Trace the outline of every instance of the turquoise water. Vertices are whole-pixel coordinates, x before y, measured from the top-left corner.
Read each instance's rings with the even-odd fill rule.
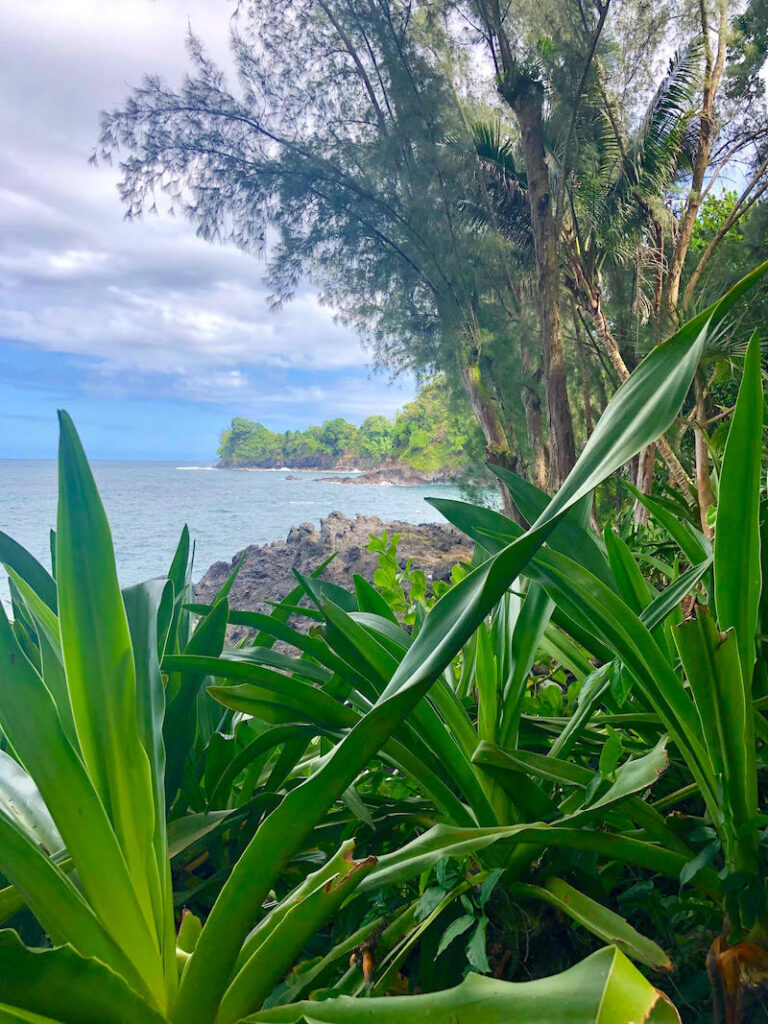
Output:
[[[352,517],[357,513],[413,522],[433,522],[443,518],[423,500],[429,495],[458,496],[457,488],[433,485],[426,488],[385,485],[351,485],[327,482],[319,472],[301,473],[296,480],[288,480],[289,470],[250,472],[194,467],[162,462],[93,462],[92,466],[112,529],[120,582],[126,586],[166,572],[183,526],[187,523],[196,546],[194,579],[198,579],[215,560],[228,560],[248,544],[261,544],[284,538],[292,525],[309,521],[316,523],[334,509]],[[55,526],[57,493],[55,461],[0,460],[0,527],[49,567],[49,530]],[[8,593],[6,576],[0,569],[0,598],[7,603]]]

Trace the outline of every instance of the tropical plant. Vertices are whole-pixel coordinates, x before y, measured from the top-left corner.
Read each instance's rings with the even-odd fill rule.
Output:
[[[324,638],[303,635],[288,627],[277,628],[257,613],[233,613],[232,621],[264,631],[298,648],[331,672],[328,688],[348,682],[340,692],[344,702],[317,699],[298,678],[270,675],[257,665],[259,654],[199,662],[176,659],[168,665],[175,670],[204,670],[236,684],[217,687],[213,694],[226,705],[264,718],[276,704],[287,717],[329,728],[353,730],[339,743],[338,752],[398,698],[392,684],[410,664],[415,650],[431,650],[433,664],[438,656],[427,644],[436,643],[429,628],[448,607],[462,608],[461,595],[471,586],[485,597],[479,583],[507,548],[472,573],[439,601],[413,640],[402,630],[385,601],[362,580],[356,580],[356,595],[320,582],[304,581],[305,589],[317,606],[305,614],[324,621]],[[405,774],[411,776],[447,820],[457,824],[473,820],[490,828],[497,821],[482,783],[470,761],[478,737],[455,698],[455,692],[439,678],[451,664],[460,644],[455,641],[451,654],[441,651],[429,704],[409,701],[412,718],[399,726],[381,752]],[[675,843],[662,822],[655,818],[650,827],[656,828],[656,845],[649,845],[646,865],[676,877],[693,855],[690,850]],[[704,341],[703,328],[714,317],[720,317],[736,296],[734,292],[723,306],[705,312],[670,344],[671,349],[686,347],[690,358]],[[477,604],[468,625],[461,629],[448,618],[459,640],[466,640],[474,633],[510,583],[507,577],[503,586],[497,582],[494,600]],[[689,575],[651,613],[662,618],[695,582]],[[555,829],[535,837],[544,846],[557,839],[568,840],[575,832],[561,835]],[[417,873],[440,856],[440,852],[419,861],[420,854],[413,859],[407,871]],[[384,860],[366,883],[375,886],[383,879]],[[446,773],[465,799],[459,800],[443,779]],[[705,872],[699,882],[717,888],[719,883]],[[394,856],[401,863],[409,853]],[[632,841],[624,854],[636,849]],[[599,837],[586,843],[600,844]],[[592,772],[582,786],[590,784]],[[656,353],[669,352],[663,346]],[[652,366],[658,354],[646,364]]]
[[[768,975],[766,942],[765,867],[761,845],[762,821],[758,811],[755,731],[764,741],[768,729],[753,696],[753,677],[761,683],[765,677],[762,639],[756,652],[764,574],[760,552],[760,535],[766,519],[761,466],[763,403],[759,342],[754,335],[746,357],[744,375],[724,455],[713,551],[704,537],[652,499],[645,499],[651,511],[668,526],[693,566],[667,591],[654,596],[627,547],[612,533],[605,534],[618,592],[608,587],[588,565],[553,549],[540,551],[525,571],[575,625],[574,633],[592,649],[603,644],[613,655],[614,678],[605,673],[592,680],[592,690],[544,758],[527,765],[540,776],[574,740],[616,681],[624,697],[632,687],[638,698],[632,710],[666,732],[693,780],[664,805],[668,807],[695,792],[702,800],[711,831],[709,843],[680,870],[681,881],[702,880],[701,869],[719,859],[722,894],[710,891],[722,908],[722,933],[713,944],[708,965],[727,1022],[739,1021],[744,987],[763,985]],[[501,530],[499,515],[440,503],[445,515],[492,551],[520,532],[509,523]],[[685,619],[678,610],[662,631],[653,606],[674,610],[668,601],[674,591],[675,603],[691,585],[697,588]],[[527,766],[503,750],[478,749],[475,758],[524,774]],[[688,829],[675,829],[667,851],[678,850],[698,826],[693,818]],[[638,848],[636,863],[643,863],[654,826],[647,822],[644,848]],[[622,717],[608,714],[599,717],[607,724]]]
[[[3,933],[0,1009],[10,1021],[168,1021],[189,1024],[236,1022],[259,1009],[315,932],[351,894],[422,870],[442,855],[452,856],[509,839],[520,864],[545,845],[598,844],[582,826],[594,809],[579,803],[569,820],[499,824],[488,787],[468,756],[457,762],[462,776],[455,787],[438,755],[457,748],[434,708],[453,713],[459,737],[470,736],[443,675],[520,574],[562,564],[552,538],[567,527],[567,515],[595,486],[669,425],[687,393],[707,332],[768,266],[763,266],[648,356],[610,404],[566,484],[525,533],[513,536],[445,593],[424,618],[414,638],[401,650],[403,631],[378,593],[358,584],[364,623],[354,620],[346,593],[318,580],[301,580],[323,619],[329,643],[309,634],[310,656],[289,665],[255,647],[197,654],[194,646],[218,645],[226,615],[226,591],[191,635],[183,604],[188,595],[184,541],[171,576],[120,592],[107,521],[75,429],[65,413],[61,417],[59,513],[53,576],[5,536],[2,551],[15,588],[14,623],[0,615],[0,724],[6,741],[8,773],[38,812],[31,822],[7,799],[0,815],[0,868],[55,946],[43,952],[25,947],[13,932]],[[297,745],[286,741],[289,785],[259,806],[256,828],[225,878],[202,927],[188,914],[177,929],[169,863],[168,800],[184,805],[183,782],[166,785],[165,757],[173,738],[164,723],[166,713],[188,731],[190,712],[206,674],[225,680],[213,695],[230,706],[239,698],[257,701],[263,720],[295,725],[295,700],[319,722],[311,736],[332,733],[298,769]],[[271,907],[269,901],[287,865],[307,848],[339,799],[359,808],[350,787],[380,751],[431,787],[430,797],[453,823],[440,825],[399,851],[351,863],[348,843]],[[647,671],[662,664],[651,645],[632,666],[670,735],[714,810],[717,792],[701,738],[668,669],[668,695]],[[596,987],[582,1019],[599,1019],[600,1009],[632,1001],[617,1019],[670,1019],[671,1010],[617,954],[604,954],[583,966]],[[688,861],[657,833],[654,842],[610,835],[611,855],[676,875]],[[612,804],[647,771],[641,760],[629,762],[604,791],[595,785],[596,803]],[[600,910],[588,898],[579,911],[595,931],[632,946],[615,915],[594,926]],[[565,883],[554,881],[536,895],[563,907],[581,899]],[[471,1022],[477,982],[454,994],[460,1013]],[[329,677],[319,656],[324,650],[347,645]],[[703,867],[696,876],[703,888],[716,888],[714,873]],[[741,836],[723,833],[741,866]],[[277,635],[281,612],[257,624]],[[342,1002],[325,1004],[324,1013],[350,1013]],[[619,633],[616,654],[624,658],[627,644]],[[598,624],[611,619],[603,606]]]
[[[60,493],[55,579],[33,558],[4,537],[2,550],[13,582],[15,607],[22,615],[12,623],[0,616],[0,720],[10,753],[3,754],[0,862],[18,897],[31,909],[54,948],[30,949],[10,930],[0,935],[0,1019],[17,1022],[147,1022],[201,1020],[233,1023],[261,1004],[318,927],[334,913],[376,863],[374,856],[355,863],[350,842],[255,923],[251,916],[217,976],[213,993],[203,980],[204,1009],[185,1001],[185,981],[204,941],[200,921],[187,913],[175,927],[166,812],[164,718],[180,701],[189,707],[184,685],[171,697],[161,677],[158,658],[171,636],[183,635],[185,575],[184,538],[171,575],[182,576],[177,599],[171,583],[162,580],[119,591],[107,520],[70,418],[61,414]],[[653,1013],[652,1020],[674,1019],[666,1003],[617,953],[585,962],[576,980],[582,988],[581,1019],[594,1020],[607,1002],[626,1007],[626,1014]],[[276,851],[260,860],[261,902],[285,860],[285,852],[306,837],[319,816],[310,811],[304,821],[278,822]],[[206,928],[222,914],[222,901],[230,901],[229,920],[247,898],[249,886],[236,867],[216,901]],[[471,1022],[472,1000],[465,990],[439,998]],[[536,1007],[540,998],[535,988],[507,994]],[[507,986],[491,995],[503,1001]]]
[[[702,894],[728,909],[730,922],[737,922],[738,886],[742,902],[755,899],[757,871],[743,872],[741,844],[754,844],[759,822],[743,794],[724,810],[717,766],[726,757],[710,734],[709,714],[699,709],[702,685],[688,679],[693,705],[675,668],[680,636],[692,627],[679,625],[680,605],[690,592],[711,593],[712,554],[707,539],[685,518],[676,518],[659,499],[647,499],[650,509],[670,531],[691,567],[681,573],[669,566],[670,584],[659,594],[649,587],[626,545],[610,530],[601,545],[585,527],[582,508],[567,514],[522,571],[532,579],[522,598],[504,593],[488,621],[481,618],[459,661],[448,662],[430,690],[430,700],[417,705],[381,753],[431,802],[440,824],[405,848],[383,857],[359,891],[416,877],[442,858],[474,855],[486,867],[494,866],[492,846],[504,842],[505,882],[520,900],[545,900],[643,962],[664,967],[666,956],[613,913],[557,877],[533,886],[525,875],[534,848],[555,847],[590,850],[602,858],[638,865],[666,877],[692,882]],[[229,679],[252,680],[212,691],[224,705],[263,716],[265,704],[291,702],[290,716],[331,729],[344,718],[360,721],[423,638],[422,631],[482,567],[457,584],[426,618],[400,589],[391,544],[382,539],[378,592],[357,578],[354,595],[323,583],[302,582],[315,607],[304,613],[323,624],[322,636],[307,637],[288,626],[275,627],[255,613],[235,613],[233,621],[263,630],[294,646],[353,684],[343,691],[344,712],[331,702],[310,709],[293,680],[265,679],[260,670],[218,662],[195,665]],[[703,793],[728,865],[724,883],[708,866],[716,852],[711,844],[700,855],[694,827],[682,832],[640,796],[667,767],[665,732]],[[443,500],[433,504],[495,557],[529,533],[489,509]],[[548,715],[523,715],[533,657],[542,650],[568,668],[576,711],[565,724],[561,688],[538,688],[541,695],[558,695]],[[750,416],[752,436],[723,463],[727,482],[745,451],[751,452],[751,530],[740,524],[735,533],[746,537],[757,529],[755,481],[759,479],[760,398],[741,399],[729,452],[734,452],[745,417]],[[499,468],[516,504],[529,522],[539,522],[549,503],[546,494]],[[751,761],[729,776],[754,789],[754,750],[747,733],[737,746]],[[757,340],[753,340],[743,387],[748,396],[760,384]],[[744,568],[729,555],[715,560],[719,566],[732,565],[730,591],[738,590]],[[463,702],[473,690],[477,696],[477,717],[470,717]],[[688,783],[662,805],[670,806],[692,793]],[[407,615],[413,634],[401,627],[390,607]],[[731,493],[743,512],[745,488],[732,485]],[[711,309],[694,322],[697,328],[714,323]],[[754,914],[741,922],[744,928],[755,924]],[[613,726],[631,730],[619,738]],[[440,912],[452,901],[440,898]],[[623,749],[632,755],[620,765]]]

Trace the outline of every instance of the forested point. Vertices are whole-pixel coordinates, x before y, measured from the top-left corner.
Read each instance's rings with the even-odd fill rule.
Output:
[[[367,416],[358,427],[342,418],[336,418],[302,431],[273,432],[260,423],[236,417],[222,436],[218,452],[221,467],[287,468],[329,470],[373,469],[399,464],[421,472],[434,473],[448,471],[458,478],[470,460],[470,451],[482,452],[481,435],[470,411],[452,402],[445,382],[436,380],[422,387],[413,401],[408,403],[391,419],[381,415]]]

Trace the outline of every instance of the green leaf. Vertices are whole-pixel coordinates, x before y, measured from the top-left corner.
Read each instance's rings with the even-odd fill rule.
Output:
[[[477,719],[478,738],[482,741],[495,742],[496,732],[498,720],[498,710],[499,686],[496,661],[491,643],[489,630],[482,624],[476,633],[477,639],[475,650],[474,681],[477,692]]]
[[[156,917],[155,922],[165,963],[165,971],[170,999],[175,994],[177,979],[173,898],[166,825],[166,809],[164,779],[166,762],[164,740],[165,691],[159,665],[158,623],[163,605],[168,603],[171,586],[166,580],[154,580],[125,589],[123,595],[134,657],[137,691],[137,723],[139,736],[150,765],[154,813],[154,833],[152,842],[161,892],[153,901]]]
[[[51,1017],[63,1024],[163,1024],[164,1018],[155,1010],[117,974],[96,959],[84,958],[67,946],[50,949],[27,949],[14,931],[4,930],[0,932],[0,1004]]]
[[[15,887],[15,893],[36,917],[52,941],[58,943],[71,942],[85,956],[95,956],[112,966],[127,978],[142,984],[138,973],[96,917],[81,893],[74,886],[61,868],[48,858],[30,837],[0,812],[0,868]],[[10,894],[6,888],[6,902]]]
[[[165,637],[161,650],[174,653],[186,646],[189,639],[191,624],[190,615],[183,605],[191,595],[190,537],[188,527],[185,523],[167,576],[173,588],[173,602],[170,608],[170,618],[161,624],[159,630],[160,638]]]
[[[687,570],[676,580],[654,598],[641,612],[639,618],[648,629],[652,630],[663,621],[670,612],[674,610],[704,575],[712,564],[712,558],[710,557]]]
[[[225,992],[216,1019],[218,1024],[235,1024],[248,1012],[258,1008],[313,935],[331,918],[374,866],[377,861],[373,856],[360,861],[355,861],[350,857],[341,870],[309,891],[290,905],[275,926],[267,932],[248,960],[242,965]]]
[[[678,545],[688,561],[695,565],[711,558],[711,545],[703,533],[696,529],[688,522],[680,517],[678,513],[671,511],[658,499],[652,496],[643,494],[627,482],[625,485],[640,503],[645,506],[658,523],[664,528]]]
[[[167,803],[170,807],[182,783],[184,767],[188,752],[193,748],[197,724],[194,713],[199,692],[207,681],[207,672],[202,668],[199,672],[185,671],[180,679],[173,678],[174,685],[169,684],[169,689],[173,694],[168,703],[163,728],[167,760],[165,775],[165,791]],[[207,615],[200,619],[181,657],[216,657],[221,653],[224,642],[229,608],[227,600],[223,598],[215,604]],[[167,658],[163,661],[163,669],[168,672],[176,672]]]
[[[61,647],[59,623],[55,614],[34,590],[13,569],[8,568],[9,577],[17,589],[23,600],[37,634],[38,643],[40,647],[42,673],[47,687],[53,697],[67,737],[75,748],[79,751],[79,743],[76,732],[64,667]]]
[[[477,923],[473,933],[466,946],[466,954],[469,967],[481,974],[489,974],[491,969],[486,952],[486,938],[487,918],[482,917]]]
[[[594,532],[585,525],[590,509],[586,499],[565,515],[549,540],[550,546],[578,560],[609,587],[616,588],[604,552],[600,548],[598,539]],[[529,524],[537,520],[550,503],[550,496],[544,491],[504,467],[491,465],[491,469],[508,489],[516,506]]]
[[[381,594],[362,576],[355,574],[353,578],[359,611],[378,615],[389,620],[398,625],[397,617]]]
[[[441,937],[435,957],[436,960],[455,939],[466,932],[475,922],[476,918],[470,915],[462,915],[449,924]]]
[[[510,648],[510,671],[503,694],[502,721],[499,744],[504,748],[516,746],[519,725],[525,691],[536,654],[545,629],[550,620],[554,604],[542,588],[535,583],[530,583],[513,629]],[[493,737],[481,736],[480,740]]]
[[[619,734],[608,726],[606,729],[608,736],[604,744],[600,755],[598,768],[602,776],[606,778],[613,774],[623,750],[623,746],[621,738]]]
[[[174,858],[199,839],[203,837],[213,830],[219,828],[221,824],[233,815],[234,810],[215,810],[187,815],[183,817],[174,819],[168,824],[169,857]]]
[[[35,782],[74,862],[84,892],[105,930],[110,933],[158,996],[161,991],[160,964],[153,950],[155,943],[153,923],[142,911],[111,823],[80,758],[66,738],[52,698],[39,676],[18,647],[0,604],[0,724],[23,764]],[[13,877],[6,871],[11,881],[21,890],[24,874]],[[77,946],[78,938],[74,933],[67,939]]]
[[[690,859],[683,867],[680,873],[680,886],[684,886],[693,879],[702,868],[710,865],[714,859],[721,847],[720,842],[716,840],[711,843],[703,847],[696,856]]]
[[[613,529],[607,527],[604,534],[605,543],[612,572],[619,592],[627,605],[637,614],[649,605],[653,596],[652,591],[642,574],[629,548]]]
[[[531,982],[509,983],[470,973],[459,986],[441,992],[396,998],[384,997],[362,1000],[346,997],[301,1003],[262,1011],[246,1019],[246,1024],[303,1024],[336,1024],[343,1021],[352,1024],[408,1024],[417,1021],[432,1024],[488,1024],[491,1020],[510,1024],[565,1024],[564,1010],[567,1006],[568,1024],[616,1024],[634,1021],[646,1024],[679,1024],[680,1018],[665,996],[652,986],[617,948],[606,947],[563,973]]]
[[[551,878],[542,886],[520,884],[509,886],[510,898],[525,897],[544,900],[603,940],[616,946],[629,957],[656,970],[670,970],[673,965],[666,953],[654,942],[644,936],[631,926],[624,918],[597,902],[559,878]]]
[[[591,851],[606,859],[629,863],[677,880],[689,856],[642,840],[569,826],[567,819],[564,823],[502,826],[494,828],[467,828],[437,825],[395,852],[382,856],[376,868],[360,887],[363,893],[418,876],[442,858],[473,855],[497,843],[501,844],[508,863],[520,868],[527,867],[535,858],[537,849],[549,846]],[[715,894],[723,887],[714,871],[701,871],[698,880],[699,887]]]
[[[35,842],[46,855],[53,858],[65,852],[64,842],[33,780],[23,768],[5,752],[0,750],[0,810]]]
[[[40,598],[55,615],[57,609],[57,597],[55,581],[45,568],[23,547],[6,534],[0,530],[0,563],[4,564],[7,569],[12,569]]]
[[[750,694],[755,654],[755,643],[761,587],[759,508],[761,483],[763,393],[760,343],[756,331],[750,341],[745,360],[743,376],[723,458],[714,546],[715,599],[719,626],[723,632],[732,627],[736,633],[745,691]]]
[[[487,877],[483,880],[480,891],[477,898],[477,902],[480,907],[484,907],[500,878],[504,872],[504,869],[497,868],[488,873]]]
[[[673,633],[698,713],[704,738],[718,784],[718,804],[713,810],[712,819],[719,825],[725,848],[727,862],[732,870],[756,871],[756,831],[754,822],[758,809],[757,776],[752,704],[746,695],[742,680],[736,631],[730,630],[724,635],[720,633],[708,609],[700,606],[697,618],[687,620],[676,627]]]
[[[182,913],[177,942],[178,947],[185,952],[190,953],[193,951],[202,929],[202,924],[201,920],[185,908]]]
[[[122,595],[118,584],[110,529],[93,477],[72,421],[65,412],[60,412],[59,483],[59,505],[57,534],[57,582],[62,649],[73,714],[84,763],[112,823],[129,872],[137,906],[152,933],[164,909],[156,905],[161,890],[156,861],[146,856],[154,835],[154,806],[149,760],[139,738],[135,670],[130,635]],[[80,869],[77,857],[66,835],[68,848]],[[53,814],[59,809],[48,802]]]
[[[598,799],[590,803],[589,810],[593,811],[610,806],[642,791],[653,785],[668,766],[668,758],[666,750],[666,737],[662,737],[654,748],[647,754],[637,758],[631,758],[616,770],[613,783]],[[569,823],[573,823],[573,818],[569,818]],[[611,773],[616,769],[614,763]]]

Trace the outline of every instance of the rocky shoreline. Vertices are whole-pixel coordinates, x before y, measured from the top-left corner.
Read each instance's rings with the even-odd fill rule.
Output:
[[[361,485],[377,485],[386,484],[398,486],[420,486],[448,484],[456,483],[456,477],[442,470],[430,472],[424,472],[415,470],[410,467],[393,467],[384,469],[365,471],[346,476],[337,476],[314,478],[318,481]]]
[[[448,485],[457,483],[459,475],[456,471],[444,468],[432,471],[421,471],[406,465],[390,464],[374,469],[359,470],[355,468],[335,467],[331,470],[322,470],[318,468],[288,467],[231,466],[219,463],[214,468],[231,470],[241,472],[255,472],[286,473],[285,479],[304,479],[309,473],[332,472],[343,475],[313,477],[313,482],[373,485],[389,484],[396,486],[411,486]]]
[[[471,558],[472,546],[468,539],[452,526],[442,523],[413,524],[401,521],[384,522],[379,517],[358,515],[352,520],[336,510],[320,521],[320,529],[308,522],[291,528],[285,540],[263,545],[253,545],[236,554],[230,562],[222,561],[213,564],[195,587],[196,599],[203,603],[210,603],[242,557],[243,563],[229,596],[232,607],[241,610],[270,611],[269,601],[280,601],[295,585],[294,570],[307,575],[331,554],[337,555],[323,573],[323,578],[349,588],[355,572],[372,582],[378,554],[366,550],[371,535],[380,536],[385,531],[399,534],[398,558],[403,567],[408,558],[413,559],[413,567],[421,570],[434,580],[448,579],[453,565]]]

